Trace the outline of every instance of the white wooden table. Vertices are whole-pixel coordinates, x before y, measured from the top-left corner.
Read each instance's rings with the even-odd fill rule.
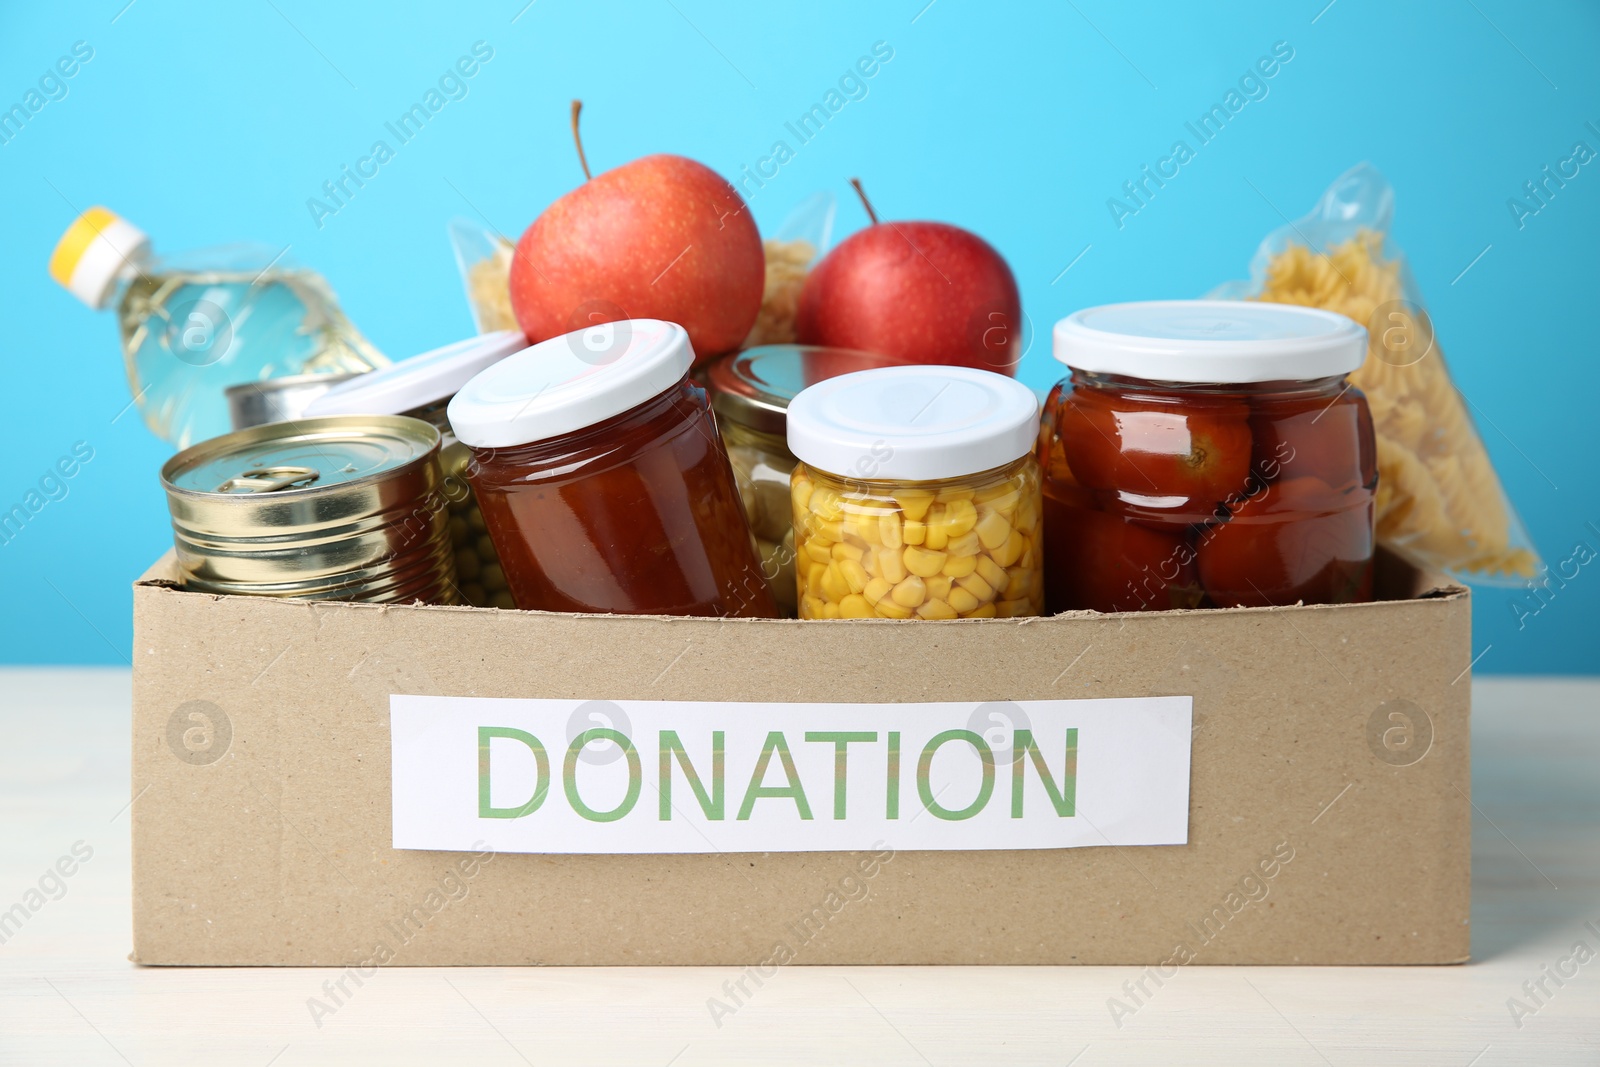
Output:
[[[137,968],[128,962],[130,902],[128,675],[124,670],[0,670],[0,914],[45,882],[39,908],[0,945],[0,1063],[297,1065],[315,1063],[633,1064],[1068,1064],[1084,1067],[1115,1063],[1472,1065],[1600,1064],[1600,681],[1482,679],[1474,685],[1474,957],[1471,965],[1439,968],[1185,968],[1119,1028],[1107,1007],[1137,968],[785,968],[720,1027],[707,1009],[734,969],[384,969],[331,1014],[314,1020],[307,1004],[337,972],[317,970]],[[1598,954],[1584,965],[1566,961],[1579,941]],[[1514,1019],[1511,997],[1533,1010]]]

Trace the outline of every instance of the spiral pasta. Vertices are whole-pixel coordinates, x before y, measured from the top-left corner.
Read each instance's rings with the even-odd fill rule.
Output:
[[[481,332],[519,328],[511,305],[509,287],[509,273],[514,253],[514,245],[502,238],[496,242],[493,254],[474,263],[468,270],[468,285],[469,295],[475,309]]]
[[[746,348],[770,344],[786,344],[795,342],[794,322],[802,287],[817,250],[810,242],[802,240],[786,241],[768,239],[763,242],[766,259],[764,292],[760,312],[742,346]]]
[[[1365,362],[1350,378],[1366,394],[1374,420],[1380,481],[1377,498],[1377,533],[1379,542],[1421,566],[1485,576],[1534,577],[1539,561],[1532,551],[1512,543],[1513,521],[1499,481],[1459,392],[1455,388],[1425,316],[1412,313],[1401,260],[1385,257],[1383,234],[1363,229],[1352,238],[1320,254],[1303,244],[1290,243],[1270,259],[1259,300],[1316,307],[1339,312],[1369,327],[1369,347]]]

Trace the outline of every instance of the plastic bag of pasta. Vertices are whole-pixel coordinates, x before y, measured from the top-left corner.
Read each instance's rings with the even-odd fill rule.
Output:
[[[457,218],[449,224],[448,231],[477,331],[481,334],[518,327],[511,305],[509,289],[509,274],[515,246],[511,238],[485,225],[463,218]]]
[[[1378,542],[1418,566],[1476,580],[1531,578],[1541,564],[1506,496],[1461,393],[1455,388],[1406,260],[1390,239],[1394,192],[1377,169],[1362,163],[1337,179],[1308,216],[1274,231],[1262,242],[1251,265],[1251,281],[1226,285],[1215,296],[1296,304],[1332,310],[1365,325],[1369,334],[1366,360],[1350,380],[1366,394],[1373,415],[1378,457],[1377,530]]]
[[[812,264],[829,246],[835,211],[835,197],[824,191],[799,204],[773,237],[763,240],[766,259],[764,292],[760,313],[741,347],[794,342],[794,317],[800,291]],[[459,218],[449,224],[449,236],[478,333],[517,328],[509,293],[509,273],[516,246],[511,238],[475,221]]]
[[[829,247],[837,204],[831,192],[818,192],[794,209],[774,236],[763,240],[765,255],[765,283],[761,308],[756,321],[741,348],[773,344],[795,343],[794,321],[801,289],[811,267]]]

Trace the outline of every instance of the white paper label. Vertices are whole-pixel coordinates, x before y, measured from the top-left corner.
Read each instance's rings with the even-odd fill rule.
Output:
[[[400,849],[588,854],[857,851],[888,845],[898,850],[984,850],[1185,844],[1187,840],[1192,697],[1170,697],[970,703],[816,703],[554,700],[393,695],[391,699],[393,846]]]

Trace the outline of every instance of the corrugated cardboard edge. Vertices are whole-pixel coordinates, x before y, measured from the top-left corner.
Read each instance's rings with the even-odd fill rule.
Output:
[[[387,693],[395,692],[609,698],[829,700],[846,687],[857,700],[1025,699],[1043,696],[1195,695],[1197,726],[1188,847],[980,853],[901,853],[878,867],[863,899],[826,916],[825,933],[796,946],[797,963],[1161,963],[1187,937],[1202,963],[1456,963],[1470,956],[1469,686],[1458,684],[1471,652],[1468,591],[1387,563],[1386,584],[1412,598],[1355,605],[901,624],[553,615],[480,609],[289,602],[181,592],[168,554],[137,583],[134,748],[135,809],[135,960],[151,964],[361,964],[411,888],[434,882],[459,856],[388,849]],[[610,857],[497,856],[483,868],[461,907],[446,907],[395,955],[397,964],[759,964],[856,869],[860,856],[829,853],[748,856]],[[1389,766],[1350,735],[1390,696],[1429,703],[1434,744],[1414,766]],[[234,747],[214,765],[190,767],[167,750],[167,719],[185,700],[220,698],[233,708]],[[1265,884],[1268,896],[1232,911],[1254,865],[1278,843],[1264,828],[1238,826],[1294,813],[1295,858]],[[797,652],[827,666],[827,675],[798,689],[778,667]],[[272,663],[235,646],[267,632],[293,636]],[[971,682],[929,695],[959,661]],[[697,644],[702,650],[652,685],[665,662]],[[1337,662],[1339,634],[1360,639],[1359,655]]]

